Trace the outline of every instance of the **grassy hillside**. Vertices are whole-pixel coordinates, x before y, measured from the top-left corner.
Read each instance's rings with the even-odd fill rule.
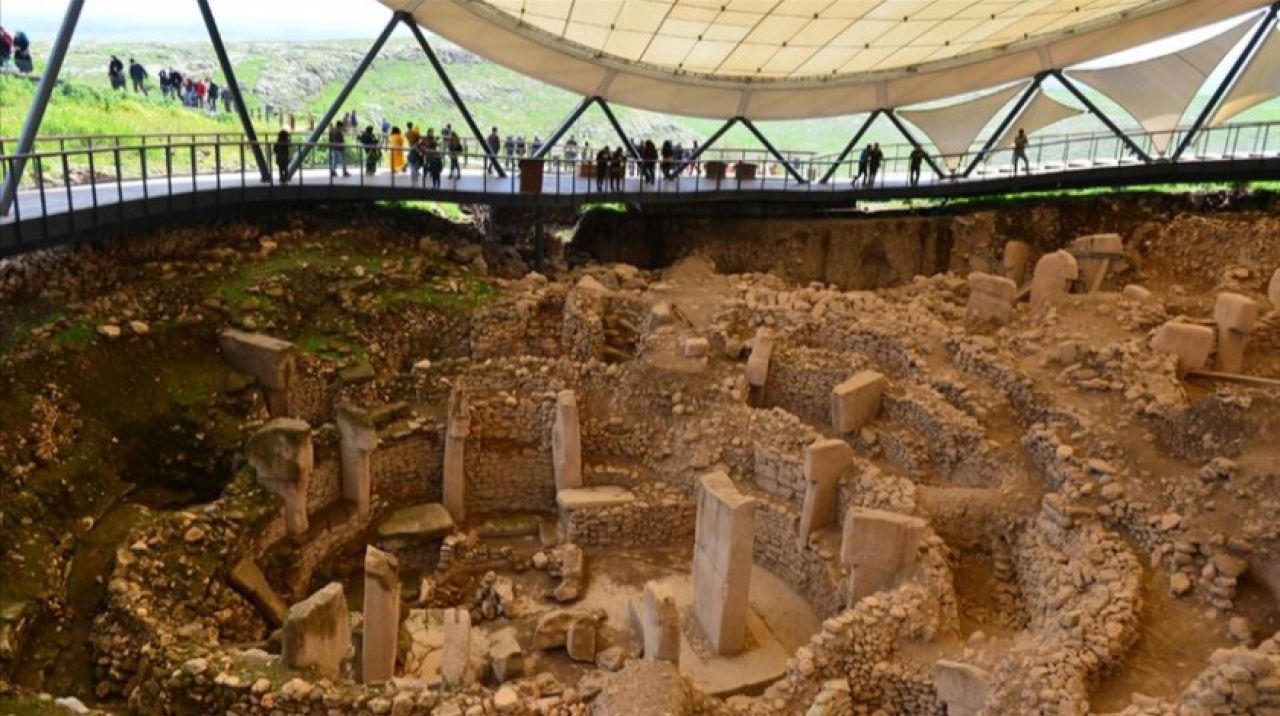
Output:
[[[52,106],[42,132],[203,131],[233,127],[230,119],[170,106],[157,99],[134,101],[109,91],[104,67],[110,54],[138,58],[154,75],[166,65],[192,76],[211,76],[223,83],[207,43],[183,42],[130,43],[100,41],[75,43],[63,73],[72,89],[63,91]],[[251,107],[270,105],[299,112],[299,128],[306,128],[306,114],[322,115],[368,47],[369,41],[230,43],[229,51]],[[502,133],[547,136],[576,105],[580,97],[505,69],[437,39],[434,43],[453,80],[484,130],[496,124]],[[407,30],[399,27],[345,107],[357,110],[363,123],[384,117],[402,126],[408,121],[439,127],[449,122],[459,127],[462,119]],[[837,153],[860,123],[861,117],[840,117],[825,119],[758,123],[762,131],[780,148],[824,154]],[[689,142],[709,136],[721,122],[615,107],[621,121],[630,136]],[[14,134],[31,95],[28,86],[8,83],[0,87],[0,134]],[[574,133],[580,141],[616,143],[616,137],[598,109],[583,116]],[[1105,131],[1101,122],[1084,114],[1053,126],[1051,133]],[[875,123],[866,140],[895,145],[903,140],[886,120]],[[1280,100],[1274,100],[1240,116],[1239,121],[1280,118]],[[721,146],[757,148],[758,144],[741,126],[727,134]],[[1105,98],[1094,97],[1125,129],[1136,127],[1133,121]],[[1051,88],[1052,96],[1075,105],[1062,89]],[[1202,95],[1187,112],[1187,122],[1206,98]],[[48,51],[37,41],[37,59]]]

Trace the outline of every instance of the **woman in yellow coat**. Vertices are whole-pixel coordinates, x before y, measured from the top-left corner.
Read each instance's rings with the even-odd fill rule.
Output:
[[[392,173],[402,172],[406,170],[406,161],[405,150],[406,142],[404,137],[398,127],[393,127],[389,136],[388,141],[390,149],[390,166]]]

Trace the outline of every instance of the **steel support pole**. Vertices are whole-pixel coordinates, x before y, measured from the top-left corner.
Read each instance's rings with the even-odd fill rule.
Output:
[[[1170,159],[1176,162],[1190,145],[1196,135],[1208,120],[1251,57],[1259,44],[1266,35],[1280,10],[1280,1],[1271,6],[1222,81],[1217,87],[1207,103],[1188,130]]]
[[[1059,70],[1052,70],[1051,74],[1065,87],[1093,114],[1135,154],[1145,163],[1150,164],[1153,160],[1104,113],[1071,81]]]
[[[842,164],[868,130],[876,118],[884,110],[876,109],[870,113],[864,122],[839,154],[832,165],[819,181],[822,184],[826,184],[831,180]]]
[[[345,103],[351,93],[380,51],[396,26],[400,21],[400,15],[394,15],[359,64],[354,72],[316,126],[307,141],[300,149],[287,171],[286,176],[290,178],[300,169],[304,160],[314,146],[323,136],[329,125]]]
[[[464,119],[499,178],[505,178],[506,174],[500,165],[499,159],[489,146],[485,136],[469,111],[461,96],[456,89],[447,73],[417,24],[410,13],[400,12],[395,16],[407,25],[425,54],[455,105],[462,114]]]
[[[0,216],[7,215],[14,201],[27,161],[25,156],[33,151],[35,141],[63,62],[84,5],[84,0],[70,0],[59,30],[51,49],[22,129],[14,154],[15,158],[11,164],[0,195]]]
[[[598,96],[584,97],[571,113],[553,132],[533,156],[534,159],[542,159],[550,152],[553,147],[572,127],[590,106],[599,100]]]
[[[807,183],[807,179],[796,170],[786,159],[753,124],[750,119],[743,117],[739,117],[739,122],[745,126],[748,130],[787,171],[797,182],[802,184]]]
[[[271,171],[253,126],[219,30],[207,0],[197,0],[198,5],[220,66],[236,107],[237,113],[259,169],[263,182],[267,183],[271,182]]]
[[[741,119],[740,117],[735,117],[728,120],[704,143],[679,165],[679,171],[676,173],[682,173],[687,166],[695,161]]]
[[[1035,94],[1042,83],[1046,73],[1038,73],[1030,86],[1026,89],[1000,123],[969,165],[962,174],[963,178],[968,178],[1012,124],[1022,113],[1028,103]]]
[[[622,128],[620,123],[613,112],[611,106],[603,98],[597,97],[597,103],[604,113],[607,119],[618,135],[632,159],[639,159],[639,152],[627,136]]]
[[[899,131],[908,141],[914,147],[923,149],[922,145],[918,142],[914,136],[896,115],[892,109],[888,109],[883,112]],[[946,176],[930,154],[925,152],[925,160],[940,179]]]

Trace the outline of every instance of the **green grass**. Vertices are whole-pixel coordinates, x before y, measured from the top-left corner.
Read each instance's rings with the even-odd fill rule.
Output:
[[[426,212],[457,224],[468,225],[472,223],[471,217],[462,211],[459,205],[454,203],[423,201],[381,201],[376,204],[382,207],[389,207]]]
[[[459,313],[472,311],[481,307],[490,299],[494,292],[493,286],[482,278],[468,272],[454,279],[442,277],[416,287],[386,291],[377,296],[374,304],[375,310],[384,311],[399,303],[410,303],[437,309],[452,313]],[[457,281],[459,290],[455,292],[447,289],[449,280]]]
[[[96,333],[94,327],[85,322],[78,322],[53,335],[52,340],[55,345],[62,347],[73,347],[86,345],[94,340]]]

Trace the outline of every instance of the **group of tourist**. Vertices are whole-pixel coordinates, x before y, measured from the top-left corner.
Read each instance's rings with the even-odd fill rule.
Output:
[[[186,107],[217,112],[220,101],[224,112],[230,112],[232,108],[232,94],[228,89],[221,87],[210,77],[202,79],[185,76],[176,69],[160,69],[158,80],[160,90],[164,98],[178,100]],[[112,55],[108,63],[108,76],[112,89],[123,91],[130,85],[134,93],[149,94],[148,80],[150,75],[146,68],[134,58],[130,58],[126,71],[126,65],[118,56]]]
[[[33,62],[30,50],[30,41],[26,33],[21,30],[13,34],[0,25],[0,71],[9,71],[11,61],[15,71],[26,75],[33,71]]]

